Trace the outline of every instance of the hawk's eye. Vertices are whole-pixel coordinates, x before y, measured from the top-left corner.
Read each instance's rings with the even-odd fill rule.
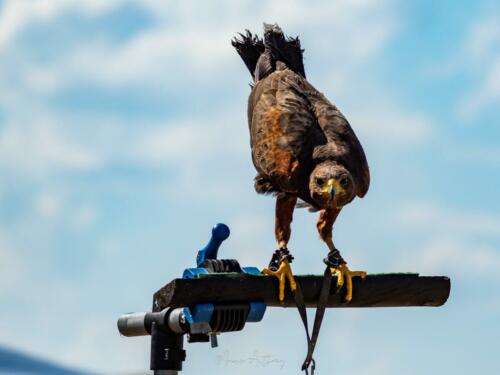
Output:
[[[316,177],[316,184],[319,186],[323,186],[325,183],[325,179],[323,178],[318,177],[317,179]]]
[[[347,176],[346,178],[345,176],[341,178],[340,181],[339,180],[341,186],[345,188],[346,187],[348,186],[349,182],[347,178]]]

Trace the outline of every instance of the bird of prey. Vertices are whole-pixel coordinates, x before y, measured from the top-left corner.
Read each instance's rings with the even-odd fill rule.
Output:
[[[303,51],[298,37],[294,38],[286,37],[278,25],[264,24],[264,38],[262,39],[248,31],[233,38],[232,43],[252,75],[253,81],[248,103],[248,119],[251,142],[252,159],[257,172],[255,179],[255,190],[261,194],[271,194],[276,195],[275,234],[279,249],[274,252],[268,268],[263,270],[265,274],[279,277],[279,299],[284,300],[285,281],[289,280],[291,291],[295,290],[296,286],[290,265],[293,258],[286,246],[290,238],[293,212],[296,206],[308,206],[313,211],[319,211],[317,227],[320,237],[330,249],[324,261],[337,278],[337,286],[346,285],[346,301],[352,300],[352,277],[359,276],[363,278],[367,275],[362,271],[351,271],[335,246],[332,237],[333,225],[342,208],[356,197],[364,197],[368,190],[370,179],[368,164],[362,147],[349,123],[340,111],[320,92],[306,80],[303,62]]]

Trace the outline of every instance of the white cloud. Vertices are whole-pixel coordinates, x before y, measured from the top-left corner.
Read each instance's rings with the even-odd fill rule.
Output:
[[[34,201],[34,211],[39,215],[41,220],[53,219],[65,222],[71,224],[75,229],[80,230],[87,228],[94,223],[97,217],[97,211],[94,205],[79,201],[75,202],[69,201],[67,192],[55,189],[51,191],[42,191],[36,194]]]
[[[55,194],[47,192],[42,192],[36,197],[35,204],[35,210],[44,218],[54,218],[59,213],[60,209],[61,203],[59,199]]]
[[[38,119],[35,123],[11,123],[7,122],[0,132],[0,166],[14,173],[23,173],[34,176],[45,175],[51,171],[60,169],[64,170],[69,169],[84,170],[97,167],[100,163],[99,157],[94,150],[85,147],[74,140],[68,135],[63,130],[56,122]]]
[[[500,19],[498,5],[489,8],[472,21],[462,37],[458,45],[453,48],[449,54],[443,58],[430,64],[425,73],[431,78],[447,78],[452,77],[466,81],[471,79],[473,83],[466,93],[462,95],[455,105],[455,112],[458,117],[467,121],[473,120],[485,110],[500,104]]]
[[[426,115],[418,113],[412,113],[401,111],[396,109],[399,105],[386,103],[371,107],[355,108],[350,111],[349,120],[352,126],[359,131],[361,138],[376,144],[406,147],[405,146],[425,143],[433,133],[432,123]]]
[[[88,205],[82,205],[75,208],[73,215],[73,223],[76,229],[84,229],[88,227],[96,221],[97,215],[97,211],[94,206]]]
[[[236,125],[228,118],[210,116],[197,121],[193,119],[188,122],[181,121],[155,127],[144,131],[132,152],[138,160],[153,165],[171,164],[184,165],[188,163],[203,163],[218,157],[230,157],[241,156],[246,153],[247,146],[242,136],[241,126]]]
[[[474,61],[480,63],[492,57],[496,49],[500,44],[500,17],[493,15],[496,13],[491,11],[491,14],[485,17],[481,17],[474,22],[470,28],[464,40],[464,52]]]
[[[395,31],[395,19],[389,2],[359,1],[318,2],[313,6],[300,2],[275,1],[256,7],[250,2],[221,1],[218,6],[194,4],[189,2],[170,4],[163,2],[146,2],[139,4],[157,18],[156,25],[135,35],[124,43],[118,44],[105,40],[84,41],[56,62],[32,71],[29,77],[31,82],[50,89],[67,85],[79,80],[122,86],[128,83],[158,83],[182,85],[186,79],[201,81],[219,82],[227,77],[228,68],[235,67],[236,56],[229,43],[236,32],[248,27],[261,34],[263,20],[279,22],[288,33],[323,35],[309,40],[306,49],[321,55],[331,69],[345,69],[345,61],[364,63],[379,52]],[[66,9],[74,8],[85,12],[93,8],[95,1],[86,1],[81,5],[72,1],[68,4],[58,1],[47,11],[54,17]],[[223,23],[219,21],[222,8],[226,17]],[[245,12],[245,8],[251,8],[252,12]],[[173,26],[172,19],[176,20]]]
[[[470,92],[463,96],[457,106],[457,113],[462,117],[469,120],[474,118],[487,108],[496,104],[500,104],[500,18],[497,11],[480,16],[471,26],[463,41],[462,52],[463,56],[462,60],[466,62],[467,66],[462,67],[462,70],[470,71],[479,78],[480,83],[471,89]]]
[[[150,336],[127,338],[120,335],[115,327],[117,317],[108,315],[105,317],[90,317],[83,320],[74,326],[73,341],[72,345],[66,346],[58,356],[63,362],[73,366],[77,365],[81,369],[100,371],[98,372],[107,371],[111,374],[122,373],[130,373],[130,371],[141,367],[146,369],[149,364]],[[106,343],[104,346],[97,343]]]
[[[115,44],[104,40],[87,43],[83,42],[80,46],[74,48],[71,53],[43,71],[39,71],[33,78],[50,88],[61,87],[81,82],[95,82],[111,87],[116,86],[120,87],[132,84],[175,85],[183,85],[187,79],[199,80],[216,79],[223,79],[225,75],[219,74],[223,69],[227,69],[227,63],[233,55],[227,44],[220,41],[228,41],[230,36],[221,31],[173,29],[168,27],[158,27],[138,34],[123,44]],[[44,81],[39,79],[40,75],[51,78]]]
[[[50,6],[50,2],[47,1],[41,2],[17,0],[6,0],[2,5],[0,12],[0,49],[12,40],[20,30],[31,22],[36,21],[40,21],[49,18],[55,9],[54,7]]]
[[[0,295],[3,295],[12,290],[26,271],[26,268],[17,250],[10,240],[5,230],[0,230]]]
[[[500,166],[500,148],[495,148],[483,146],[467,144],[454,145],[452,144],[442,148],[446,150],[446,156],[452,160],[462,163],[471,163],[475,164],[478,163],[482,165],[496,167]]]
[[[482,280],[500,280],[498,270],[500,266],[500,251],[488,244],[500,238],[500,216],[477,211],[451,210],[427,202],[421,202],[403,207],[393,218],[399,227],[409,228],[420,233],[419,245],[405,244],[406,251],[398,253],[395,259],[394,268],[411,270],[430,275],[437,274],[446,274],[457,280],[468,280],[472,278],[476,282]]]
[[[412,249],[412,251],[400,257],[396,262],[396,269],[404,269],[415,270],[423,274],[431,275],[444,274],[451,276],[457,279],[465,280],[473,278],[476,281],[487,279],[500,280],[500,252],[487,246],[482,246],[470,241],[464,240],[463,238],[438,235],[429,240],[420,249]]]
[[[188,117],[157,123],[141,122],[137,127],[135,123],[122,124],[113,119],[88,117],[82,118],[74,118],[56,114],[34,118],[32,114],[22,115],[16,122],[8,120],[0,133],[0,166],[5,172],[31,179],[35,179],[66,171],[82,172],[125,163],[142,167],[177,170],[190,179],[201,170],[216,169],[216,164],[226,159],[236,160],[249,159],[248,134],[244,116],[229,111],[219,114],[208,113],[203,117]],[[37,203],[38,212],[48,214],[49,201],[46,199]],[[84,128],[91,122],[95,131]],[[182,183],[182,175],[178,183]]]
[[[457,46],[453,48],[451,53],[438,61],[434,61],[431,65],[427,67],[426,73],[431,77],[447,77],[466,74],[481,74],[488,66],[491,60],[496,57],[500,40],[500,20],[497,15],[498,11],[494,10],[482,14],[472,21],[468,28],[465,31]]]
[[[426,202],[421,202],[405,206],[400,210],[396,216],[396,221],[402,223],[407,226],[425,228],[427,233],[445,233],[449,235],[455,235],[460,237],[476,235],[494,237],[500,237],[500,215],[487,214],[479,211],[465,211],[451,210]]]
[[[486,73],[478,87],[474,89],[463,98],[459,104],[458,109],[458,113],[462,116],[467,119],[473,118],[485,109],[491,106],[500,106],[500,52],[496,57],[492,59],[490,66],[486,68]]]
[[[16,36],[22,32],[24,28],[35,23],[46,23],[50,21],[70,9],[75,9],[89,15],[93,15],[100,14],[113,8],[122,1],[112,0],[103,1],[95,0],[5,0],[0,8],[0,51],[6,47]]]
[[[274,230],[273,216],[264,217],[255,215],[240,215],[230,219],[231,227],[231,236],[228,240],[228,246],[231,250],[231,257],[237,258],[242,266],[251,266],[262,265],[270,259],[273,244],[275,244],[273,228]]]

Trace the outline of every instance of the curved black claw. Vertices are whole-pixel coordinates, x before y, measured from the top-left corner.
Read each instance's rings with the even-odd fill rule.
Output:
[[[327,257],[323,259],[323,261],[328,267],[333,268],[337,268],[339,265],[346,264],[345,260],[342,257],[338,249],[333,249],[328,253]]]
[[[278,249],[274,252],[270,262],[268,268],[273,271],[277,271],[280,265],[283,260],[288,260],[288,263],[292,263],[294,257],[292,256],[287,248],[281,248],[283,249]]]

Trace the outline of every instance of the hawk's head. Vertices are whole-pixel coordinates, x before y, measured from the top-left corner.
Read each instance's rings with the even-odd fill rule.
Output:
[[[355,196],[355,190],[354,181],[350,172],[343,166],[338,164],[333,161],[324,161],[316,166],[310,175],[309,186],[311,197],[319,208],[340,208],[352,201]]]

